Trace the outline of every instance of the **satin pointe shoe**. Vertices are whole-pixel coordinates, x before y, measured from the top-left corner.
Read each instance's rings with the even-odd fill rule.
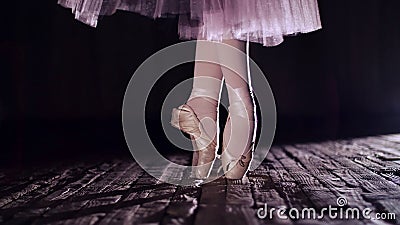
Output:
[[[230,96],[230,100],[231,102],[228,108],[229,112],[227,120],[225,125],[225,129],[228,129],[227,126],[231,121],[233,115],[240,120],[245,120],[250,122],[246,123],[249,127],[253,122],[254,129],[250,130],[249,133],[245,131],[242,135],[237,130],[234,135],[241,135],[237,137],[233,137],[231,132],[231,139],[242,140],[246,140],[244,147],[242,147],[247,149],[239,156],[235,156],[229,151],[233,151],[228,148],[226,140],[223,140],[223,145],[222,153],[220,157],[222,165],[222,168],[227,179],[242,179],[246,174],[249,168],[251,161],[253,157],[255,138],[256,122],[256,116],[253,110],[253,106],[245,107],[239,96],[243,96],[251,98],[249,91],[245,88],[239,88],[234,90],[236,97]],[[249,116],[247,111],[251,112],[253,116]],[[231,144],[229,148],[237,147]],[[231,123],[230,129],[232,129],[232,125]],[[236,126],[235,129],[239,129]]]
[[[220,160],[221,158],[222,167],[226,178],[229,179],[242,179],[246,174],[249,168],[251,161],[253,157],[254,147],[254,143],[253,141],[249,148],[246,152],[246,153],[241,155],[240,158],[236,158],[236,157],[232,155],[225,149],[221,155]]]
[[[192,108],[188,104],[184,104],[172,110],[171,125],[176,128],[184,132],[190,136],[194,149],[192,165],[193,164],[191,177],[199,179],[207,179],[209,176],[216,157],[216,153],[217,145],[216,141],[207,134],[201,123]]]

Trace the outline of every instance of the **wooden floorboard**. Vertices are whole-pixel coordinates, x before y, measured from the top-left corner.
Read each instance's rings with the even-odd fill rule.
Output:
[[[228,180],[220,178],[210,183],[194,186],[182,186],[163,183],[146,173],[131,158],[123,159],[114,159],[92,163],[79,162],[75,164],[55,166],[27,171],[0,171],[0,224],[171,224],[175,225],[242,224],[373,224],[400,224],[400,134],[385,135],[319,142],[273,146],[262,164],[255,170],[249,172],[245,180]],[[304,208],[311,208],[318,212],[329,207],[338,207],[338,199],[345,200],[346,204],[340,208],[343,212],[347,209],[357,209],[361,211],[367,208],[371,210],[369,215],[374,218],[382,215],[396,217],[389,219],[354,219],[334,218],[326,213],[320,218],[279,218],[276,211],[272,214],[264,212],[264,208],[287,209],[281,216],[288,216],[289,210],[301,212]],[[186,156],[175,156],[174,162],[190,165],[190,158]],[[182,175],[171,170],[165,170],[164,176],[173,176],[178,181]],[[266,214],[266,218],[258,218],[257,212]]]

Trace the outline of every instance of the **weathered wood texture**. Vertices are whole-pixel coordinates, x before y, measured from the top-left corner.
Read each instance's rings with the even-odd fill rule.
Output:
[[[7,171],[0,172],[0,223],[5,224],[181,224],[194,224],[198,225],[211,224],[400,224],[400,135],[388,135],[313,143],[273,146],[267,157],[258,169],[248,173],[248,179],[240,181],[221,178],[200,186],[187,187],[162,183],[146,173],[131,159],[116,159],[93,164],[80,162],[74,165],[54,167],[27,172],[20,171],[11,173]],[[275,212],[262,219],[258,218],[257,211],[267,205],[267,209],[285,207],[287,216],[290,209],[296,209],[301,213],[302,209],[312,207],[318,213],[329,206],[338,207],[337,201],[339,197],[346,199],[347,203],[340,209],[371,209],[370,217],[374,218],[384,215],[393,219],[355,219],[333,218],[325,212],[323,217],[315,219],[311,218],[279,218]],[[174,160],[184,164],[190,164],[190,158],[179,156]]]

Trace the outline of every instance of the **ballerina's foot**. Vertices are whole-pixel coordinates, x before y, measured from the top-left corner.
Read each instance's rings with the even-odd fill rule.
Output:
[[[191,177],[198,179],[208,179],[212,167],[216,157],[216,147],[217,145],[215,140],[210,138],[206,133],[199,120],[192,108],[189,105],[185,104],[178,107],[179,108],[174,108],[172,112],[171,123],[172,126],[190,135],[193,146],[195,151],[194,151],[192,163],[192,172]]]
[[[221,158],[224,170],[225,177],[228,179],[243,179],[246,175],[247,172],[249,168],[250,163],[252,159],[252,151],[248,151],[248,153],[241,156],[240,159],[236,159],[227,154],[224,154],[228,156],[222,157]]]

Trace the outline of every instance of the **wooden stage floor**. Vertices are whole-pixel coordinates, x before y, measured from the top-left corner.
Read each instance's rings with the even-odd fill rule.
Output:
[[[68,166],[62,165],[19,174],[6,171],[0,172],[0,223],[5,224],[191,224],[207,225],[216,224],[365,224],[400,224],[400,135],[387,135],[314,143],[274,146],[270,151],[267,158],[258,169],[248,174],[248,182],[226,180],[222,178],[202,186],[184,187],[161,183],[147,174],[131,159],[113,159],[93,163],[81,162]],[[263,214],[266,203],[269,210],[286,207],[287,211],[300,212],[305,208],[312,208],[319,212],[324,208],[339,207],[338,204],[345,205],[340,209],[370,209],[370,219],[364,218],[357,219],[329,216],[326,210],[324,215],[317,219],[296,217],[285,219],[276,214],[272,217],[258,218],[257,211]],[[393,219],[375,219],[385,217]]]

